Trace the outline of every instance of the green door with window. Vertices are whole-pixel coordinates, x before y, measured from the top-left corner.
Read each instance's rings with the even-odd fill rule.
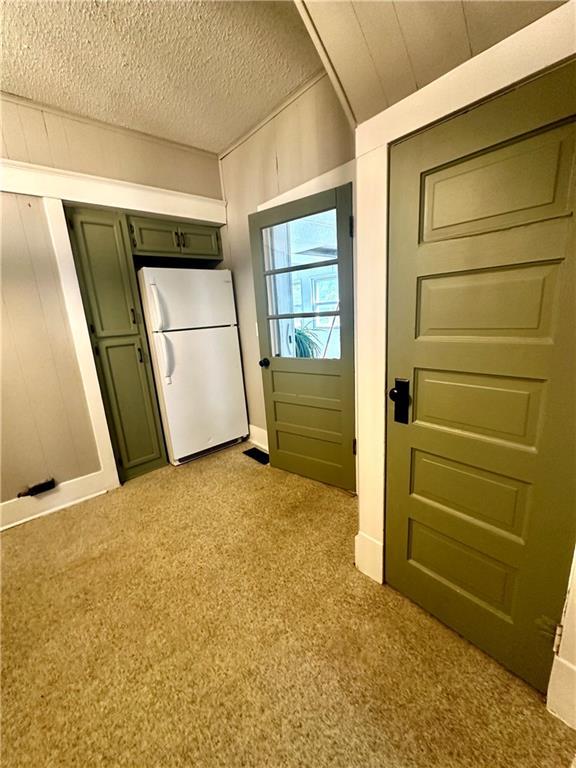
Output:
[[[576,472],[576,262],[574,213],[576,68],[573,62],[395,145],[390,153],[390,223],[388,335],[388,385],[390,394],[387,433],[386,580],[540,690],[546,690],[552,661],[555,630],[561,619],[575,539]]]
[[[355,491],[355,436],[352,213],[352,185],[347,185],[250,215],[250,224],[259,336],[270,458],[272,466]]]
[[[115,212],[92,209],[73,209],[68,212],[76,263],[94,355],[119,474],[122,481],[157,468],[167,463],[164,443],[141,307],[131,256],[127,247],[128,237],[124,215]]]

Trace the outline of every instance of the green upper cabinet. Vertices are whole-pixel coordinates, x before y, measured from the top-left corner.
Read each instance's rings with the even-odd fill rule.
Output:
[[[222,260],[218,228],[179,221],[172,221],[153,218],[129,216],[128,220],[132,250],[134,254],[149,255],[182,256],[214,260]]]
[[[218,228],[196,225],[189,225],[180,223],[179,227],[180,241],[183,254],[217,259],[221,259]]]
[[[93,331],[96,337],[106,337],[138,333],[135,310],[137,304],[133,291],[125,249],[122,225],[122,215],[112,211],[104,211],[93,209],[75,209],[71,215],[78,248],[78,254],[84,278],[84,285],[91,303]]]

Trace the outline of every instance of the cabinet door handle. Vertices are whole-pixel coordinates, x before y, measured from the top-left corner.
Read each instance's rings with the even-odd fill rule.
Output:
[[[135,326],[136,324],[136,320],[135,311],[133,307],[130,310],[130,311],[132,322]]]
[[[138,359],[140,363],[143,363],[143,357],[142,350],[139,346],[138,349]]]
[[[175,232],[173,232],[174,241],[177,248],[180,248],[179,234],[176,230]]]
[[[186,248],[186,235],[183,233],[181,231],[179,236],[180,238],[180,244],[183,250],[184,249]]]

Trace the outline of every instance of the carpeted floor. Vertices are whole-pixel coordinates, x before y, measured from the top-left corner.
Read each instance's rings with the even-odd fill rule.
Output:
[[[353,539],[356,528],[356,500],[342,492],[262,465],[243,455],[240,446],[176,469],[169,467],[136,479],[119,490],[3,533],[3,768],[122,766],[133,768],[306,768],[555,768],[569,765],[576,748],[576,734],[550,715],[535,692],[393,590],[371,582],[353,568]]]

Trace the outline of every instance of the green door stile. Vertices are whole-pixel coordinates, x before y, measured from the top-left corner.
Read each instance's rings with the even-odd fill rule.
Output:
[[[576,62],[572,61],[456,116],[393,144],[390,153],[390,184],[387,382],[385,580],[539,690],[546,691],[552,662],[555,627],[561,620],[576,536],[576,354],[575,146],[576,140]],[[409,400],[401,394],[409,386]]]

